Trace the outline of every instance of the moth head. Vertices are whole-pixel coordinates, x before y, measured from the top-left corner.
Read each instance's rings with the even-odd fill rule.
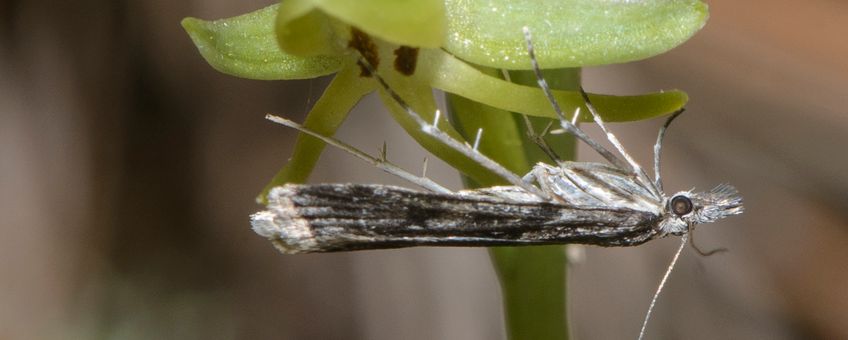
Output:
[[[696,192],[688,191],[678,192],[666,200],[665,217],[661,223],[660,227],[664,232],[676,235],[682,235],[698,224],[711,223],[728,216],[737,215],[743,212],[742,198],[732,185],[722,184],[707,192]]]

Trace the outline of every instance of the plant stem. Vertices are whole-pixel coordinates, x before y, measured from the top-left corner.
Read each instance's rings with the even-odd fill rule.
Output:
[[[538,246],[534,247],[512,247],[490,248],[490,254],[501,284],[507,331],[509,339],[541,339],[564,340],[569,338],[566,310],[566,257],[564,246]],[[526,128],[523,118],[514,113],[509,120],[510,113],[501,112],[497,109],[453,95],[447,94],[448,108],[455,123],[466,138],[473,141],[479,128],[483,129],[480,151],[519,175],[528,172],[535,163],[542,161],[550,162],[537,146],[526,137]],[[580,82],[580,69],[545,70],[546,79],[554,89],[576,90]],[[572,137],[564,135],[545,137],[561,159],[574,159],[575,144]],[[535,78],[529,70],[509,73],[512,82],[524,84],[536,84]],[[540,132],[550,120],[535,117],[531,122],[536,132]],[[466,187],[490,186],[506,183],[475,183],[465,178]],[[483,70],[492,75],[499,75],[497,70]]]

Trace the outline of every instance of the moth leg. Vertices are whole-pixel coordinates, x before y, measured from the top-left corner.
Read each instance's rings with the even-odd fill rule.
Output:
[[[446,133],[438,129],[437,125],[438,119],[434,120],[433,125],[426,121],[395,91],[389,86],[385,79],[380,76],[374,68],[365,58],[360,55],[359,64],[367,70],[378,82],[383,89],[403,110],[408,116],[420,126],[423,132],[435,138],[445,145],[464,155],[504,179],[511,184],[519,187],[547,201],[548,196],[538,188],[522,181],[520,177],[468,145],[457,141]],[[441,113],[437,109],[436,114],[437,119]]]
[[[605,124],[598,113],[597,110],[591,102],[587,94],[581,86],[579,91],[584,100],[586,106],[593,117],[594,121],[605,134],[608,140],[625,159],[629,166],[629,168],[636,177],[641,181],[643,185],[651,191],[657,198],[661,197],[660,191],[658,190],[642,168],[629,154],[621,143],[613,133],[607,129]]]
[[[525,26],[523,29],[524,36],[532,66],[539,86],[542,90],[560,121],[560,125],[562,129],[571,134],[576,138],[579,139],[588,145],[613,165],[622,169],[629,169],[628,164],[624,162],[589,136],[580,128],[566,118],[542,74],[536,58],[531,35],[529,28]]]
[[[555,152],[553,149],[547,142],[543,137],[549,132],[553,122],[551,122],[545,127],[541,133],[537,134],[534,130],[532,124],[530,120],[526,115],[522,115],[525,125],[528,138],[532,141],[553,161],[557,164],[561,164],[562,160]]]
[[[472,149],[479,152],[478,149],[480,141],[481,141],[483,130],[482,128],[479,128],[476,135]]]
[[[534,182],[538,182],[538,178],[536,174],[536,168],[532,169],[526,174],[522,177],[522,181],[526,183],[531,184]]]
[[[584,142],[615,166],[621,169],[626,169],[632,172],[646,188],[654,194],[657,198],[661,197],[659,192],[638,163],[629,155],[615,136],[608,130],[594,107],[582,87],[579,89],[586,105],[592,115],[594,120],[606,135],[608,139],[622,156],[624,156],[626,162],[624,162],[598,143],[589,137],[579,128],[573,123],[567,120],[552,93],[546,81],[542,75],[535,54],[532,42],[532,38],[528,27],[524,26],[523,29],[528,52],[537,81],[539,85],[542,89],[560,120],[562,128]]]
[[[417,176],[393,164],[386,159],[386,147],[384,142],[379,158],[374,157],[350,145],[331,137],[325,136],[306,128],[299,124],[284,118],[268,114],[265,118],[271,121],[292,128],[321,140],[327,143],[353,155],[387,172],[433,192],[444,193],[452,193],[452,191],[423,176]]]
[[[522,114],[521,116],[524,122],[526,131],[528,138],[532,141],[556,164],[560,164],[562,160],[544,138],[548,133],[552,133],[550,130],[553,124],[551,120],[539,135],[536,133],[530,120],[527,115]],[[500,69],[505,80],[511,82],[511,78],[508,71],[504,69]],[[574,119],[571,124],[575,124]],[[576,119],[577,115],[573,118]],[[565,131],[561,130],[559,131],[563,132]]]
[[[664,139],[667,130],[672,121],[685,111],[685,108],[681,108],[681,109],[673,113],[666,121],[664,125],[660,128],[657,139],[656,143],[654,146],[654,171],[655,185],[660,192],[664,191],[663,190],[663,185],[661,179],[660,162],[662,143]]]

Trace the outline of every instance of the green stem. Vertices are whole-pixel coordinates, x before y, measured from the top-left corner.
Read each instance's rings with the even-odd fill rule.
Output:
[[[566,259],[564,246],[546,246],[542,247],[516,247],[490,248],[490,255],[500,280],[504,304],[506,326],[509,339],[541,339],[564,340],[569,338],[566,310]],[[523,174],[529,171],[536,162],[550,162],[537,146],[526,137],[526,129],[523,117],[512,113],[512,120],[509,113],[447,93],[447,100],[452,119],[466,138],[472,141],[479,128],[483,129],[480,151],[516,173]],[[580,69],[560,69],[545,72],[546,78],[553,88],[575,90],[580,83]],[[562,159],[574,159],[575,142],[569,135],[546,136],[548,142]],[[536,84],[531,71],[510,72],[510,77],[513,82],[525,84]],[[550,119],[532,117],[531,122],[536,132],[541,132]],[[476,187],[493,183],[475,183],[465,178],[466,187]],[[483,70],[492,75],[498,75],[497,70]]]
[[[305,127],[325,136],[332,136],[353,108],[363,96],[372,91],[374,87],[372,83],[359,81],[359,69],[351,64],[339,71],[308,114],[304,123]],[[257,202],[266,204],[267,194],[273,187],[282,185],[286,183],[301,183],[305,182],[318,160],[326,144],[319,139],[300,133],[296,140],[293,154],[285,165],[266,186],[257,198]]]
[[[501,284],[507,330],[509,339],[569,339],[566,315],[566,263],[565,248],[561,246],[536,247],[490,248],[490,254]]]

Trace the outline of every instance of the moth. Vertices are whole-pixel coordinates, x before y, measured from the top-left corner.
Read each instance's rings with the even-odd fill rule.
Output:
[[[568,120],[562,111],[540,71],[529,30],[525,27],[523,31],[528,52],[538,83],[558,117],[560,127],[598,152],[609,164],[560,161],[540,137],[534,139],[557,164],[538,163],[527,175],[518,176],[477,151],[476,147],[456,141],[438,128],[439,111],[432,123],[425,121],[386,82],[363,57],[359,62],[420,127],[425,132],[505,179],[510,185],[471,190],[451,191],[423,176],[414,175],[389,162],[385,156],[385,147],[380,157],[374,157],[332,137],[320,135],[284,118],[272,116],[266,118],[320,139],[421,187],[424,191],[377,184],[287,184],[270,190],[266,209],[251,215],[252,230],[271,241],[281,252],[289,254],[395,248],[419,246],[522,246],[550,244],[585,244],[601,246],[634,246],[671,235],[682,236],[682,242],[660,285],[661,289],[689,236],[697,225],[708,223],[743,212],[742,198],[732,185],[722,184],[707,192],[680,191],[670,195],[664,192],[660,172],[660,159],[662,144],[667,128],[684,110],[673,113],[660,129],[654,148],[654,177],[650,179],[644,169],[630,156],[614,134],[609,131],[582,88],[580,92],[594,121],[617,151],[616,155],[586,134],[576,123],[579,110]],[[701,251],[692,243],[693,248],[705,255],[711,253]],[[649,313],[657,299],[655,294]]]
[[[437,128],[439,111],[432,124],[423,120],[385,81],[363,57],[360,61],[423,131],[502,177],[512,185],[453,192],[424,177],[412,174],[385,160],[385,151],[378,159],[331,137],[318,134],[284,118],[273,116],[267,118],[325,141],[425,189],[420,191],[378,184],[289,184],[271,189],[266,210],[251,215],[251,224],[257,233],[268,238],[282,253],[304,253],[396,248],[418,246],[513,246],[555,244],[586,244],[602,246],[635,246],[654,239],[688,234],[699,224],[710,223],[725,217],[743,213],[742,198],[733,186],[722,184],[707,192],[682,191],[669,195],[664,192],[660,174],[660,153],[666,129],[683,111],[673,113],[660,130],[654,149],[654,180],[650,179],[642,168],[626,151],[615,135],[609,131],[584,91],[579,89],[593,118],[623,159],[614,154],[590,137],[576,125],[579,110],[568,121],[557,103],[540,71],[535,55],[529,30],[524,32],[532,66],[539,84],[559,118],[561,128],[587,144],[611,164],[560,161],[540,137],[535,140],[558,164],[539,163],[525,176],[519,177],[465,143],[459,142]]]

